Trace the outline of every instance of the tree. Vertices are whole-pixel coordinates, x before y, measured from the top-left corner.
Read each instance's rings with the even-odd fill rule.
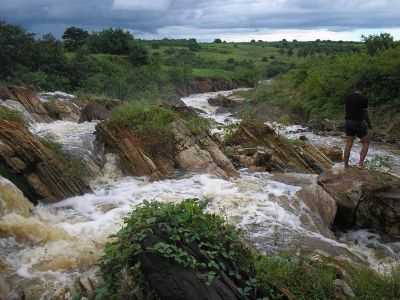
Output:
[[[18,69],[22,67],[30,69],[33,61],[33,53],[34,43],[33,34],[28,33],[21,27],[0,22],[0,78],[3,79],[14,76]]]
[[[131,43],[130,48],[129,59],[130,63],[135,66],[139,66],[149,64],[150,62],[150,58],[149,53],[145,46],[136,41],[132,42]]]
[[[215,43],[219,44],[222,43],[222,40],[218,38],[214,40],[214,44]]]
[[[252,39],[250,43],[255,44],[256,43],[255,39]]]
[[[191,51],[195,52],[200,50],[201,48],[196,39],[190,39],[189,42],[188,49]]]
[[[372,56],[383,50],[385,50],[391,48],[395,45],[393,36],[388,33],[382,33],[378,35],[370,35],[368,36],[362,35],[362,39],[364,42],[366,46],[368,54]]]
[[[88,40],[89,48],[92,52],[97,53],[104,53],[116,55],[129,55],[130,51],[130,43],[134,40],[132,35],[127,31],[121,29],[117,29],[109,28],[97,33],[91,34]]]
[[[40,39],[36,42],[35,48],[34,69],[36,71],[41,71],[46,73],[50,73],[62,75],[65,71],[66,63],[66,59],[65,57],[62,43],[58,40],[51,34],[46,34]]]
[[[293,56],[294,52],[293,48],[289,48],[287,52],[288,57],[289,56]]]
[[[86,31],[80,28],[72,26],[66,29],[62,37],[64,41],[64,47],[69,51],[75,51],[81,47],[86,41],[89,36],[89,35],[88,31]]]

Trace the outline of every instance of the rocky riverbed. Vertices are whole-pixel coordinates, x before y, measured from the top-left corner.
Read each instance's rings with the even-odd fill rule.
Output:
[[[396,238],[399,231],[383,230],[384,235],[377,228],[365,229],[364,223],[338,231],[331,230],[341,207],[335,197],[336,190],[320,184],[318,170],[330,169],[332,163],[326,164],[326,157],[316,150],[314,146],[341,146],[342,140],[338,137],[320,136],[310,132],[306,128],[277,126],[277,133],[271,132],[267,141],[256,138],[250,148],[266,152],[271,151],[268,163],[272,164],[272,169],[253,169],[239,164],[236,171],[219,139],[210,135],[199,139],[188,134],[186,129],[177,130],[175,140],[185,132],[177,155],[165,161],[165,155],[151,156],[142,149],[129,132],[112,133],[103,125],[99,125],[100,120],[79,123],[74,108],[66,111],[65,107],[79,107],[80,112],[84,106],[64,95],[51,94],[56,102],[65,103],[62,107],[65,114],[57,114],[58,121],[46,113],[46,99],[40,99],[40,110],[27,105],[23,115],[30,122],[28,135],[37,138],[45,138],[61,145],[62,149],[73,156],[80,158],[92,167],[88,182],[80,185],[86,189],[74,191],[74,196],[52,203],[41,202],[34,208],[15,185],[5,180],[0,181],[0,282],[0,291],[8,295],[6,299],[68,299],[72,297],[73,287],[77,280],[89,290],[95,277],[97,259],[102,255],[102,248],[111,235],[119,229],[123,219],[131,209],[147,200],[156,200],[166,202],[177,202],[187,198],[199,198],[208,200],[208,211],[225,216],[229,222],[245,230],[250,242],[265,253],[276,253],[280,251],[291,251],[307,254],[318,252],[324,255],[371,265],[382,272],[399,261],[400,243]],[[212,119],[215,123],[215,133],[223,134],[222,125],[241,122],[228,111],[218,111],[218,107],[209,104],[208,99],[221,95],[230,96],[232,90],[212,93],[197,94],[181,99],[186,105],[201,111],[202,116]],[[370,160],[377,156],[388,156],[392,173],[400,175],[398,150],[385,145],[372,145]],[[399,207],[396,201],[398,183],[394,177],[390,177],[393,181],[388,192],[382,198]],[[396,213],[387,226],[394,229],[400,216]],[[308,141],[305,146],[287,140],[297,140],[304,135]],[[7,94],[11,101],[18,101],[18,91],[12,90],[15,95]],[[335,165],[331,174],[341,174],[341,165]],[[245,126],[241,129],[250,137],[256,135]],[[128,172],[119,166],[121,162],[130,166]],[[275,167],[294,164],[290,170]],[[361,178],[355,169],[352,179]],[[53,177],[63,173],[61,166]],[[321,166],[321,156],[325,163],[318,169],[311,166]],[[379,192],[382,186],[378,185],[373,192]],[[357,190],[350,185],[349,194]],[[313,156],[315,161],[311,162],[307,154]],[[368,213],[368,206],[361,215]],[[136,174],[137,166],[143,166]],[[360,194],[365,191],[358,186]],[[310,153],[310,143],[314,147]],[[314,158],[317,152],[320,158]]]

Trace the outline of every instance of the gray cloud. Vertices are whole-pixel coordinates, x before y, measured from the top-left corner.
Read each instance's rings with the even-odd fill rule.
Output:
[[[396,0],[249,0],[95,0],[1,0],[0,13],[0,19],[20,24],[31,30],[39,33],[52,32],[58,35],[68,26],[73,25],[81,26],[90,29],[98,29],[111,26],[126,28],[145,36],[155,36],[163,34],[173,36],[182,34],[177,31],[187,32],[188,35],[196,36],[211,32],[215,35],[219,33],[252,32],[274,30],[295,30],[326,29],[333,32],[350,31],[357,29],[386,28],[400,28],[400,1]]]

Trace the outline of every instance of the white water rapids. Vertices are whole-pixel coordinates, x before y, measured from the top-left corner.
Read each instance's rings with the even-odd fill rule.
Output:
[[[129,211],[146,200],[156,200],[164,202],[176,202],[188,198],[199,198],[209,201],[208,210],[225,216],[228,221],[246,230],[249,239],[261,250],[269,252],[302,248],[305,244],[338,255],[354,257],[372,264],[376,267],[381,263],[390,262],[399,257],[400,245],[389,245],[381,244],[378,237],[366,231],[351,232],[343,235],[339,242],[322,231],[316,222],[312,212],[297,196],[302,187],[287,184],[274,180],[273,175],[268,173],[252,173],[242,170],[240,178],[229,180],[220,179],[206,174],[186,174],[179,178],[153,182],[145,178],[122,177],[121,175],[107,176],[112,172],[117,173],[111,159],[108,168],[100,177],[93,181],[94,193],[67,199],[54,205],[40,205],[35,208],[33,217],[25,218],[13,215],[2,221],[15,236],[5,239],[0,239],[0,259],[4,260],[9,269],[10,279],[14,284],[15,290],[24,289],[28,299],[52,299],[62,288],[71,284],[77,277],[94,273],[96,260],[101,256],[103,247],[109,236],[118,230]],[[49,138],[61,144],[66,151],[92,158],[95,127],[96,123],[78,123],[58,121],[48,124],[34,124],[31,130],[40,136]],[[220,94],[228,95],[233,92],[221,92],[195,95],[182,99],[186,104],[204,111],[206,116],[212,118],[220,123],[236,121],[230,114],[217,115],[216,108],[208,105],[207,99]],[[385,259],[380,260],[374,255],[377,248],[385,252]],[[315,140],[324,142],[322,137],[313,136]]]

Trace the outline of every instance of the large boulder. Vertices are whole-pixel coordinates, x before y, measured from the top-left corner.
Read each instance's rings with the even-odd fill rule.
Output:
[[[343,151],[341,147],[337,146],[318,146],[318,149],[323,153],[330,159],[334,162],[342,162],[343,160]]]
[[[240,87],[240,84],[237,82],[223,79],[201,78],[195,78],[183,89],[177,89],[177,93],[182,96],[186,96],[192,94],[199,93],[203,93],[214,92],[224,90],[230,90],[235,89]]]
[[[8,99],[6,100],[1,100],[0,98],[0,106],[10,110],[19,112],[21,116],[25,123],[30,124],[35,122],[35,120],[32,116],[21,103],[15,100]]]
[[[68,169],[68,162],[54,149],[51,146],[44,143],[30,132],[23,124],[16,122],[0,120],[0,168],[3,175],[13,181],[31,200],[35,201],[40,200],[46,202],[54,202],[90,191],[90,189],[74,170]],[[75,173],[71,175],[71,170]]]
[[[238,174],[231,162],[224,154],[221,150],[219,145],[207,134],[202,136],[196,136],[190,131],[183,120],[177,120],[171,125],[171,135],[159,141],[157,137],[153,139],[142,135],[133,129],[127,128],[116,128],[105,122],[98,125],[96,130],[97,140],[105,146],[106,152],[117,153],[122,162],[121,166],[125,173],[135,176],[149,176],[154,179],[158,180],[173,175],[179,168],[188,171],[205,171],[216,175],[225,177],[234,176]]]
[[[59,120],[72,121],[76,122],[79,120],[80,116],[80,108],[77,104],[72,101],[68,100],[52,99],[54,100],[49,100],[43,103],[43,104],[47,111],[49,116],[50,117],[55,120]]]
[[[22,104],[22,105],[30,114],[35,121],[40,122],[48,122],[52,120],[48,115],[46,108],[45,108],[34,90],[24,87],[8,86],[10,87],[5,87],[0,89],[0,99],[6,100],[11,99],[9,100],[14,100]]]
[[[275,173],[272,178],[277,181],[302,188],[296,192],[296,197],[290,200],[292,205],[296,205],[301,213],[300,218],[304,226],[312,231],[321,233],[323,235],[334,240],[334,235],[331,229],[334,223],[337,211],[337,205],[335,199],[318,184],[318,175],[312,174],[286,173]]]
[[[354,168],[344,169],[337,168],[326,172],[321,175],[318,180],[319,184],[336,200],[338,207],[338,211],[335,221],[335,225],[346,228],[354,226],[369,228],[394,236],[400,236],[400,179],[388,174],[370,170]]]
[[[27,199],[25,197],[23,193],[11,182],[7,179],[0,176],[0,217],[1,217],[7,214],[14,213],[24,216],[29,216],[33,207],[32,203]]]
[[[231,158],[236,159],[243,156],[243,150],[250,149],[258,149],[262,148],[264,152],[270,153],[255,165],[255,167],[264,167],[269,171],[283,171],[303,173],[320,173],[331,168],[333,165],[332,161],[318,149],[314,146],[308,143],[301,141],[290,141],[279,135],[269,126],[256,121],[243,121],[235,131],[228,137],[227,144],[231,151],[228,151]],[[250,156],[253,156],[255,152],[250,152]]]
[[[90,122],[96,120],[104,120],[108,119],[111,113],[112,109],[121,104],[121,102],[116,100],[112,100],[108,101],[102,101],[104,102],[96,101],[92,101],[86,104],[82,110],[81,113],[79,120],[80,123],[85,122]]]
[[[217,97],[208,99],[208,103],[213,106],[217,106],[225,108],[234,108],[240,105],[244,102],[244,99],[243,98],[232,95],[229,96],[219,95]]]

